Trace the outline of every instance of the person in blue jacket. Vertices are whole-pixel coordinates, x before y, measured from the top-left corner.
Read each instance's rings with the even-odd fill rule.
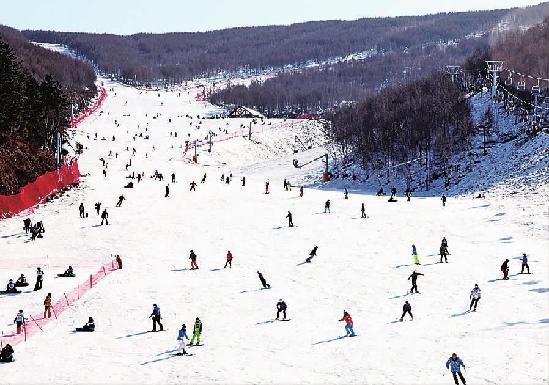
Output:
[[[178,340],[180,345],[179,346],[180,354],[187,354],[185,347],[186,343],[185,342],[185,337],[188,341],[189,339],[188,335],[187,337],[186,329],[186,325],[184,324],[183,324],[181,329],[179,330],[177,340]]]
[[[451,370],[454,380],[456,385],[459,385],[458,379],[458,375],[464,385],[466,384],[466,381],[462,374],[460,370],[460,369],[462,365],[465,369],[465,366],[462,360],[458,357],[456,353],[452,353],[451,357],[450,357],[446,363],[446,368]]]

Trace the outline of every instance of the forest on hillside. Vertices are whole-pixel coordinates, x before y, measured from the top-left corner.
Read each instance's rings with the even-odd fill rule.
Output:
[[[243,68],[261,69],[328,59],[371,50],[382,52],[397,52],[409,47],[430,43],[447,42],[492,29],[510,10],[494,10],[459,13],[443,13],[434,15],[390,18],[368,18],[351,21],[333,21],[311,22],[282,26],[236,28],[199,33],[138,34],[126,36],[108,34],[68,33],[49,31],[22,31],[27,38],[34,41],[64,44],[93,61],[103,73],[115,76],[120,80],[128,82],[148,82],[163,79],[169,81],[181,81],[204,75],[215,74],[221,71],[232,71]]]

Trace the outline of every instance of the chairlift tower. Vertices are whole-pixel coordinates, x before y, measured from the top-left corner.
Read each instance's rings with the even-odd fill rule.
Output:
[[[499,72],[501,72],[503,68],[504,61],[499,61],[495,60],[493,61],[486,61],[487,67],[488,67],[488,71],[492,74],[492,98],[495,99],[497,91],[497,81]]]

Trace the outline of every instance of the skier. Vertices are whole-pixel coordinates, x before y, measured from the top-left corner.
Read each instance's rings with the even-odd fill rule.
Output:
[[[324,209],[324,213],[328,212],[328,213],[332,212],[330,210],[330,200],[327,200],[325,203]]]
[[[400,319],[401,323],[403,320],[405,315],[408,314],[410,315],[411,319],[412,320],[413,320],[413,316],[411,312],[411,306],[408,301],[405,301],[405,303],[403,306],[403,313]]]
[[[288,183],[286,179],[284,179],[283,185],[285,190],[287,191],[288,189]]]
[[[265,184],[265,194],[269,194],[269,181],[266,181]]]
[[[508,277],[509,271],[509,266],[508,268],[509,259],[506,259],[502,265],[501,264],[501,268],[500,268],[504,276],[503,277],[504,280],[508,280],[510,278]]]
[[[122,269],[122,261],[120,255],[116,255],[116,261],[118,265],[118,269]]]
[[[348,199],[348,191],[346,187],[344,189],[344,199]]]
[[[292,213],[289,210],[288,213],[286,217],[287,218],[288,218],[289,227],[293,227],[294,226],[293,223]]]
[[[17,334],[21,334],[22,326],[23,328],[26,321],[26,318],[24,317],[23,310],[19,310],[14,320],[14,324],[15,322],[17,326]]]
[[[345,321],[346,325],[345,326],[346,336],[353,337],[357,334],[354,333],[353,326],[353,322],[352,318],[349,313],[344,310],[343,317],[338,321]]]
[[[367,218],[365,211],[365,205],[366,204],[362,203],[361,208],[361,218]]]
[[[271,287],[270,284],[268,284],[262,274],[258,270],[257,273],[264,289],[269,289]]]
[[[444,193],[441,198],[443,206],[444,208],[447,200],[447,198]]]
[[[464,385],[466,384],[466,381],[462,374],[460,370],[460,369],[462,365],[465,369],[465,366],[462,360],[458,357],[456,353],[452,353],[451,357],[450,357],[446,363],[446,368],[451,370],[452,375],[455,382],[455,385],[459,385],[458,378],[457,379],[458,375]]]
[[[175,173],[172,173],[171,176],[171,182],[174,183],[175,183],[176,179],[175,178]]]
[[[414,259],[414,263],[417,265],[420,265],[419,258],[417,252],[416,247],[413,243],[412,248],[412,255]]]
[[[307,263],[311,263],[312,258],[315,257],[317,252],[318,246],[315,245],[313,249],[311,251],[308,258],[306,260]]]
[[[415,292],[418,293],[417,280],[418,276],[422,276],[425,274],[419,273],[414,270],[412,274],[409,276],[408,280],[412,279],[412,287],[410,291],[410,293],[413,293],[415,288]]]
[[[184,324],[182,324],[182,328],[179,330],[177,339],[179,342],[180,355],[186,355],[187,353],[185,350],[185,337],[188,341],[189,339],[186,332],[186,325]]]
[[[34,290],[35,291],[42,289],[43,280],[43,276],[44,272],[42,271],[40,267],[38,267],[37,270],[37,275],[36,282]]]
[[[530,272],[529,268],[527,255],[524,253],[523,252],[522,258],[522,262],[521,275],[522,273],[523,275],[525,267],[527,270],[527,274],[530,274]]]
[[[196,184],[197,186],[196,182],[192,181],[190,184],[190,190],[188,191],[196,191]]]
[[[201,183],[205,183],[206,177],[207,177],[206,173],[205,173],[202,178],[201,181]]]
[[[101,215],[100,214],[101,203],[100,202],[96,202],[95,204],[95,208],[97,213],[97,215]]]
[[[7,344],[1,349],[0,354],[0,362],[13,362],[14,360],[13,355],[14,351],[12,346],[9,344]]]
[[[166,185],[165,190],[165,197],[168,197],[169,195],[169,185]]]
[[[202,331],[202,321],[198,318],[200,317],[196,317],[193,330],[193,336],[189,345],[191,346],[195,343],[194,342],[196,338],[196,346],[200,345],[200,339]]]
[[[286,320],[287,315],[286,314],[287,306],[285,302],[281,299],[280,298],[276,305],[277,311],[276,320],[279,320],[280,313],[284,314],[283,315],[283,319]]]
[[[160,331],[163,331],[163,326],[161,322],[160,323],[161,317],[160,308],[156,305],[158,304],[153,304],[153,309],[151,314],[148,318],[152,318],[153,324],[153,332],[156,332],[156,324],[158,324],[160,328]]]
[[[108,225],[108,213],[106,209],[104,209],[101,215],[101,225],[103,225],[104,221],[106,225]]]
[[[468,310],[474,309],[472,311],[476,311],[477,305],[481,297],[481,291],[477,284],[476,283],[473,289],[470,294],[471,303],[470,304],[470,309]]]
[[[81,203],[80,202],[79,209],[80,218],[85,218],[85,210],[84,205],[85,204]]]
[[[122,203],[126,198],[122,195],[120,197],[119,195],[118,203],[117,201],[116,207],[121,207]]]
[[[441,245],[439,250],[440,254],[440,263],[443,263],[443,257],[445,261],[447,264],[447,255],[449,255],[448,248],[447,250],[448,245],[445,236],[442,240]]]
[[[190,249],[190,255],[189,259],[191,259],[191,270],[198,269],[197,263],[196,262],[197,256],[192,249],[191,251]]]
[[[300,186],[300,197],[303,197],[304,190],[303,186]]]
[[[51,318],[51,307],[52,309],[51,300],[51,293],[48,293],[44,301],[44,314],[43,318],[46,318],[46,314],[48,318]]]
[[[229,264],[229,268],[232,268],[232,261],[233,257],[231,252],[229,250],[227,253],[226,259],[226,263],[224,267],[225,269]]]
[[[246,183],[246,179],[244,175],[241,180],[242,184],[243,188],[244,187]]]

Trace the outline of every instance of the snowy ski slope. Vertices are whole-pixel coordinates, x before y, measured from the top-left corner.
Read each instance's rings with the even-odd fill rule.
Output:
[[[170,383],[324,383],[453,384],[444,364],[452,352],[457,352],[467,365],[465,376],[470,384],[548,384],[549,288],[547,195],[531,201],[525,194],[504,199],[488,194],[485,200],[451,196],[443,209],[439,196],[404,199],[392,204],[353,187],[347,201],[337,182],[319,189],[307,184],[320,179],[323,163],[317,162],[298,170],[291,165],[294,157],[303,163],[324,153],[324,140],[320,126],[307,122],[274,120],[255,124],[252,141],[239,137],[214,144],[210,154],[205,146],[198,149],[199,163],[194,165],[183,158],[184,140],[203,139],[210,130],[219,134],[217,139],[248,127],[250,120],[199,120],[211,107],[194,99],[197,90],[143,92],[102,79],[110,92],[101,111],[77,127],[74,139],[87,147],[78,162],[84,177],[79,186],[27,215],[34,220],[44,220],[45,237],[30,243],[21,228],[24,215],[0,221],[0,283],[24,273],[33,281],[37,265],[47,271],[43,291],[0,297],[0,320],[4,334],[13,329],[12,321],[19,308],[30,314],[40,312],[45,294],[51,291],[55,301],[78,282],[52,277],[71,263],[79,277],[84,277],[116,254],[123,256],[124,268],[109,275],[67,311],[26,342],[15,346],[16,363],[0,365],[1,384],[48,383]],[[193,357],[174,357],[177,332],[183,322],[189,332],[197,315],[204,322],[203,346],[188,348]],[[420,294],[407,294],[411,284],[407,279],[414,269],[410,245],[416,244],[422,265],[418,266]],[[166,332],[152,333],[149,317],[154,302],[161,307]],[[483,293],[477,313],[468,313],[469,292],[477,282]],[[344,338],[344,323],[339,321],[345,308],[352,315],[357,338]],[[281,298],[287,302],[290,322],[274,322],[276,301]],[[92,205],[99,200],[109,212],[109,226],[101,226]],[[449,242],[449,264],[438,264],[438,248],[444,235]],[[133,189],[124,189],[129,173],[145,172],[145,179]],[[94,333],[72,333],[92,315],[98,327]],[[398,322],[405,299],[411,302],[414,321]],[[528,253],[532,275],[519,275],[521,253]],[[285,192],[281,183],[286,176],[295,185],[307,183],[302,199],[297,187]],[[510,258],[511,280],[502,281],[499,268],[505,258]],[[295,135],[313,147],[294,156]],[[190,271],[189,250],[197,253],[200,270]],[[263,291],[255,271],[260,270],[273,288]],[[312,264],[302,263],[315,244],[320,248]],[[227,249],[234,255],[233,269],[223,269]],[[81,220],[77,207],[83,201],[90,217]],[[296,227],[288,229],[285,214],[292,210]],[[101,156],[108,161],[107,178],[102,176]],[[163,183],[149,177],[157,170],[165,175]],[[220,175],[234,174],[231,184],[221,183]],[[360,203],[365,202],[368,219],[360,219]],[[325,200],[332,201],[332,213],[322,213]],[[114,207],[120,193],[127,197],[121,208]],[[269,180],[271,194],[264,194],[264,181]],[[197,181],[197,191],[189,192],[189,182]],[[170,183],[170,173],[175,172],[177,183]],[[164,197],[166,183],[170,188],[170,197]],[[241,186],[240,177],[246,176],[246,187]],[[205,172],[206,183],[199,182]]]

